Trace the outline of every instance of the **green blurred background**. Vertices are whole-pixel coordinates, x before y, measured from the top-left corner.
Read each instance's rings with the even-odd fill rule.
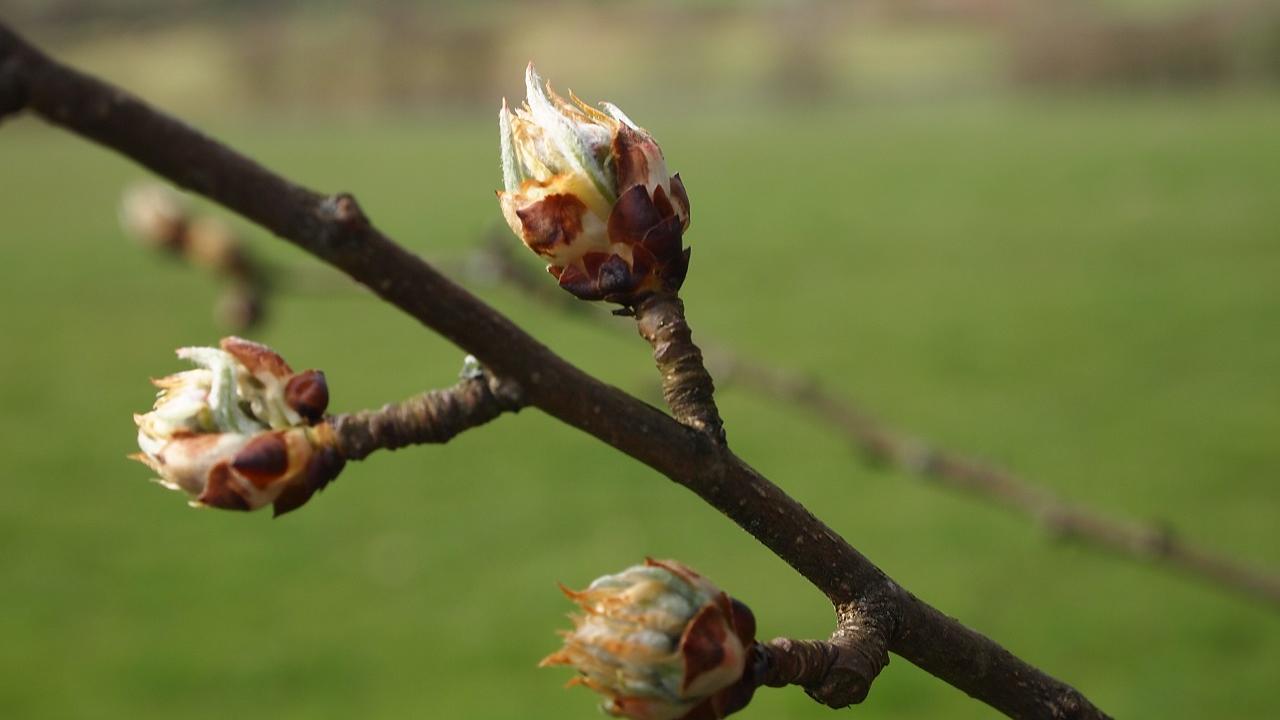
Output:
[[[1187,537],[1259,567],[1280,567],[1280,15],[1275,4],[1117,1],[1062,5],[1028,0],[924,0],[851,3],[384,3],[380,4],[4,0],[0,15],[51,51],[179,113],[286,175],[326,191],[351,190],[389,235],[452,268],[495,229],[497,100],[522,96],[521,69],[531,57],[560,88],[615,102],[655,133],[692,195],[694,260],[685,293],[696,334],[768,363],[812,373],[899,427],[1012,468],[1065,497],[1125,517],[1170,523]],[[565,670],[535,670],[569,609],[554,582],[580,585],[650,555],[683,559],[753,606],[764,635],[825,636],[833,621],[822,595],[731,523],[657,474],[530,409],[442,446],[379,454],[353,467],[304,510],[280,520],[189,509],[123,457],[134,449],[130,414],[150,406],[149,378],[179,369],[173,347],[216,341],[216,281],[128,243],[114,221],[121,188],[146,174],[121,158],[27,117],[0,126],[0,478],[0,716],[16,718],[568,718],[597,716],[589,692],[561,690]],[[1280,619],[1275,610],[1170,572],[1059,542],[996,508],[857,463],[840,438],[799,411],[727,386],[720,399],[734,447],[918,595],[1071,683],[1118,717],[1275,717],[1280,711]],[[269,322],[254,334],[299,365],[327,371],[336,412],[372,406],[453,381],[463,354],[283,243],[241,223],[257,255],[306,279],[272,300]],[[587,371],[652,399],[649,351],[620,319],[618,333],[534,302],[514,289],[472,283],[476,291]],[[995,713],[895,658],[858,714],[870,718],[988,718]],[[823,718],[831,714],[794,689],[762,691],[742,718]]]

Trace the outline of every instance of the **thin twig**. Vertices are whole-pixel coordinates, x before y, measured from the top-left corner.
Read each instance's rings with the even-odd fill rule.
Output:
[[[651,345],[655,362],[659,371],[664,398],[674,417],[679,422],[709,435],[719,444],[726,441],[723,425],[714,398],[714,383],[704,364],[701,351],[692,340],[692,333],[686,318],[684,304],[676,293],[658,292],[646,296],[632,308],[640,335]]]
[[[25,108],[53,123],[120,152],[178,184],[226,206],[350,275],[387,301],[476,356],[496,376],[517,382],[531,405],[602,440],[688,488],[740,525],[826,594],[840,618],[855,617],[866,631],[861,649],[878,654],[887,648],[950,684],[1015,718],[1098,718],[1107,717],[1076,690],[1013,655],[999,645],[914,597],[783,491],[721,445],[568,363],[507,319],[376,230],[349,194],[323,195],[289,181],[123,91],[53,61],[0,24],[0,112]],[[840,674],[837,685],[870,685],[874,677]],[[833,704],[853,695],[832,693]]]
[[[465,377],[451,388],[426,392],[403,401],[386,405],[381,408],[333,416],[325,420],[333,427],[338,452],[347,460],[362,460],[376,450],[393,450],[412,445],[445,443],[465,430],[485,424],[505,412],[518,412],[525,404],[522,392],[517,384],[478,370],[469,377]]]

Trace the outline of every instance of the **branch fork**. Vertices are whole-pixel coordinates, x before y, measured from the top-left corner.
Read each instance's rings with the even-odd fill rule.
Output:
[[[777,638],[759,647],[762,663],[759,680],[760,684],[772,687],[799,685],[816,701],[836,710],[860,703],[866,698],[875,679],[889,662],[887,639],[878,625],[860,622],[860,613],[852,608],[845,608],[839,612],[841,620],[829,640],[799,640],[787,638]]]

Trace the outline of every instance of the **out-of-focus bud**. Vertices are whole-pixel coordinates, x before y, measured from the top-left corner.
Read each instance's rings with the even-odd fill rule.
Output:
[[[631,305],[649,292],[678,290],[687,272],[690,251],[682,248],[682,235],[689,223],[689,201],[679,175],[668,175],[662,152],[651,136],[610,103],[601,103],[602,112],[571,96],[567,101],[554,93],[529,64],[526,73],[527,100],[522,107],[510,109],[504,100],[499,117],[504,190],[497,192],[506,221],[529,248],[549,261],[547,270],[559,280],[561,286],[579,298]]]
[[[755,621],[749,610],[691,569],[675,561],[646,559],[646,563],[597,579],[585,590],[577,592],[562,588],[585,614],[572,616],[575,628],[564,633],[564,647],[543,660],[540,665],[571,665],[580,673],[569,684],[582,684],[606,696],[601,708],[611,716],[645,720],[708,720],[724,717],[746,705],[754,686],[741,682],[754,641]]]
[[[185,256],[194,265],[235,277],[248,277],[249,264],[246,260],[241,238],[227,223],[217,217],[207,215],[192,219],[186,231],[184,242]]]
[[[336,450],[332,427],[320,422],[328,405],[328,392],[323,373],[312,369],[297,373],[269,347],[231,336],[222,340],[220,348],[194,347],[178,349],[178,356],[195,364],[197,368],[152,381],[160,390],[152,412],[135,416],[141,453],[131,456],[154,469],[165,487],[186,492],[196,505],[250,511],[273,504],[276,516],[297,508],[331,481],[343,467],[344,459]]]
[[[220,325],[238,332],[249,330],[262,321],[265,311],[263,290],[249,283],[232,282],[222,292],[215,303],[213,316],[215,321]]]
[[[164,185],[149,183],[132,186],[126,190],[122,197],[119,213],[120,223],[125,232],[149,247],[162,248],[176,252],[181,250],[187,226],[190,220],[190,209],[181,197]]]
[[[170,253],[197,267],[213,272],[228,282],[229,286],[215,307],[215,319],[221,324],[238,332],[250,329],[262,319],[266,288],[264,277],[247,252],[242,239],[231,226],[214,215],[196,215],[184,198],[166,186],[158,183],[132,185],[122,196],[119,215],[122,229],[145,246]]]

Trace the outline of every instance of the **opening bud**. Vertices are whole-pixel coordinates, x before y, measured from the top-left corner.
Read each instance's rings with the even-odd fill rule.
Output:
[[[233,337],[223,339],[219,348],[193,347],[178,349],[177,354],[198,367],[153,381],[160,391],[152,411],[135,416],[140,452],[133,456],[156,472],[163,486],[188,493],[194,505],[236,510],[253,510],[272,504],[277,515],[298,508],[336,476],[345,462],[335,448],[333,428],[320,422],[327,406],[328,392],[322,372],[310,370],[295,374],[286,362],[267,346]]]
[[[565,290],[584,300],[605,300],[631,306],[650,292],[679,290],[688,269],[689,251],[682,248],[682,235],[689,223],[689,201],[679,175],[669,175],[661,150],[650,134],[608,102],[595,109],[571,94],[568,101],[556,94],[530,64],[526,71],[526,103],[512,110],[504,100],[499,117],[504,189],[497,193],[505,219],[525,245],[548,261],[547,268]]]
[[[608,715],[643,720],[700,720],[724,717],[746,705],[755,686],[744,676],[756,629],[750,611],[693,570],[675,561],[646,559],[645,563],[597,579],[583,591],[561,590],[582,609],[582,615],[573,615],[574,630],[564,632],[564,647],[543,660],[539,666],[570,665],[580,673],[569,685],[582,684],[606,696],[601,707]]]

